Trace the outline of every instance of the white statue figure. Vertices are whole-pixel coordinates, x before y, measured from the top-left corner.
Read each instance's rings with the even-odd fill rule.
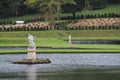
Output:
[[[69,35],[69,39],[68,43],[70,48],[72,47],[71,35]]]
[[[34,37],[30,34],[28,34],[29,45],[33,47],[35,46],[34,39]]]
[[[71,35],[69,35],[69,42],[71,42]]]

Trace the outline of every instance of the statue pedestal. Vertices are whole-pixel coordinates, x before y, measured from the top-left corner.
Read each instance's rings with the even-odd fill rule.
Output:
[[[20,59],[13,62],[15,64],[47,64],[52,62],[48,59],[38,58],[36,58],[36,47],[34,46],[32,47],[28,47],[27,51],[28,49],[27,58]]]
[[[72,41],[69,41],[68,43],[68,47],[71,48],[72,48]]]
[[[27,58],[28,59],[34,59],[32,60],[36,59],[36,47],[34,46],[32,47],[28,47],[27,51],[28,49]]]

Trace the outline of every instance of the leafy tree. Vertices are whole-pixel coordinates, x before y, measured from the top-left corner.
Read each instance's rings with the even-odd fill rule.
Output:
[[[106,0],[110,3],[120,3],[120,0]]]
[[[90,0],[84,0],[84,9],[91,9]],[[93,0],[91,0],[91,1],[92,1]]]
[[[8,6],[8,5],[5,0],[0,0],[0,17],[5,17],[9,14],[8,11],[9,13]]]
[[[15,14],[16,18],[17,17],[21,8],[23,0],[8,0],[9,6],[10,9],[12,14]]]
[[[55,22],[54,22],[57,15],[57,19],[59,19],[59,14],[61,13],[62,9],[61,8],[63,4],[75,4],[74,0],[26,0],[25,4],[29,5],[30,7],[37,8],[39,9],[40,13],[45,14],[45,17],[49,18],[51,22],[52,29],[54,29],[54,26]]]
[[[73,19],[77,18],[76,17],[76,13],[77,11],[81,11],[83,8],[84,7],[83,3],[84,5],[83,1],[85,0],[75,0],[76,4],[77,5],[71,4],[66,4],[62,6],[63,11],[66,13],[72,13],[73,15]]]
[[[0,14],[2,14],[4,8],[2,0],[0,2]]]
[[[92,9],[95,10],[102,9],[106,7],[108,3],[107,0],[90,0],[90,4]]]

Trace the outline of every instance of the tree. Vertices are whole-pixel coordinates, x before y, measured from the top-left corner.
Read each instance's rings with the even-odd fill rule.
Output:
[[[75,6],[74,4],[66,4],[62,6],[62,8],[65,14],[66,13],[72,13],[73,17],[74,20],[76,17],[76,13],[77,11],[81,11],[83,9],[84,5],[83,1],[85,0],[75,0],[75,4],[76,2]]]
[[[2,13],[4,8],[3,3],[4,2],[0,1],[0,16]]]
[[[6,1],[4,0],[0,0],[0,17],[5,17],[9,14],[8,11],[9,13],[8,6],[8,5]]]
[[[55,19],[55,18],[59,19],[59,14],[61,13],[62,9],[63,8],[61,8],[63,4],[75,4],[74,0],[26,0],[25,4],[29,5],[31,7],[35,8],[39,8],[40,13],[45,14],[45,17],[49,18],[51,22],[51,26],[53,26],[50,28],[54,29]]]
[[[62,5],[68,4],[76,6],[74,5],[76,5],[75,0],[58,0],[57,2],[56,0],[57,6],[57,14],[58,16],[57,17],[59,18],[59,15],[62,11]]]
[[[120,0],[106,0],[110,3],[120,3]]]
[[[88,0],[84,0],[84,9],[90,9],[90,1]]]
[[[90,2],[91,8],[94,10],[102,9],[106,7],[108,3],[107,0],[89,0]]]
[[[23,0],[8,0],[9,6],[10,9],[12,14],[15,14],[16,18],[17,17],[21,8]]]

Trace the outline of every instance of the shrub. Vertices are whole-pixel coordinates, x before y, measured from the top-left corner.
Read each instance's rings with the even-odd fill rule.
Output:
[[[0,31],[2,31],[2,27],[0,27]]]
[[[107,18],[108,16],[108,14],[104,14],[104,18]]]
[[[82,15],[79,17],[82,19],[84,19],[84,16]]]
[[[97,18],[101,18],[101,15],[99,14],[97,14]]]
[[[95,26],[91,26],[91,30],[95,30]]]
[[[80,19],[80,17],[81,16],[77,15],[76,19]]]

